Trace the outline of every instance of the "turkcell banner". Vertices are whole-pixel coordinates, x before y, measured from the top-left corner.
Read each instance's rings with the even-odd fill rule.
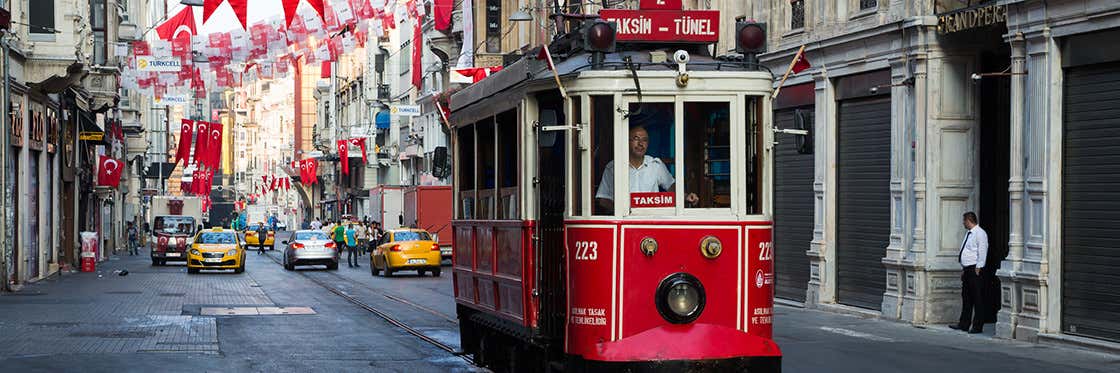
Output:
[[[391,114],[401,116],[417,116],[421,115],[421,109],[419,105],[391,105],[390,110]]]
[[[137,56],[137,68],[139,71],[156,72],[178,72],[181,70],[182,64],[180,59],[176,57],[164,57],[142,56]]]
[[[155,97],[153,100],[153,105],[158,107],[171,106],[184,106],[189,104],[189,98],[184,94],[180,95],[165,95],[161,97]]]

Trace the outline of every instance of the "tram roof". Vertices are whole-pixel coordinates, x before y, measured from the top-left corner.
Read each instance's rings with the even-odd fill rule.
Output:
[[[547,62],[537,58],[535,51],[488,77],[453,94],[449,105],[452,112],[465,108],[473,104],[511,90],[539,84],[541,90],[555,85],[552,73],[547,67]],[[630,62],[636,71],[677,71],[677,64],[670,61],[675,49],[647,49],[643,50],[628,50],[605,54],[603,64],[597,68],[593,68],[591,61],[592,53],[582,52],[566,55],[553,55],[556,72],[563,78],[571,78],[584,71],[613,71],[629,74],[629,66],[625,59],[629,56]],[[715,57],[693,54],[687,64],[689,71],[723,71],[732,72],[755,71],[769,71],[766,67],[755,63],[745,62],[741,56],[725,56]],[[652,52],[661,50],[666,53],[667,62],[652,62]],[[497,97],[503,100],[509,97]]]

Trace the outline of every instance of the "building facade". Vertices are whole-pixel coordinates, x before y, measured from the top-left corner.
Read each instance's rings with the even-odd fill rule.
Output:
[[[773,106],[776,127],[808,129],[812,136],[779,135],[775,161],[775,237],[778,296],[818,308],[866,314],[918,324],[947,323],[956,319],[960,305],[960,267],[957,256],[964,234],[960,216],[974,210],[989,234],[992,253],[1007,253],[996,274],[1000,280],[997,336],[1028,340],[1050,338],[1109,343],[1120,341],[1120,328],[1110,307],[1120,294],[1106,284],[1117,283],[1118,277],[1101,270],[1120,253],[1101,230],[1117,218],[1108,207],[1120,199],[1113,191],[1118,171],[1111,163],[1116,146],[1105,140],[1115,135],[1102,108],[1115,106],[1111,93],[1119,58],[1100,46],[1116,39],[1118,3],[1103,1],[936,1],[916,3],[878,0],[776,0],[753,3],[747,17],[769,21],[767,50],[759,59],[779,77],[801,47],[813,67],[789,78]]]

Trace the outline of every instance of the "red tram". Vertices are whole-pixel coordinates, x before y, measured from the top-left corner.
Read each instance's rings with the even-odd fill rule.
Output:
[[[450,102],[454,158],[453,276],[463,349],[481,365],[500,371],[780,371],[781,349],[772,341],[773,271],[771,203],[773,130],[770,124],[772,74],[753,62],[753,54],[709,57],[706,44],[615,44],[615,25],[590,16],[577,29],[556,39],[545,53],[533,53],[453,95]],[[760,25],[737,24],[737,49],[748,51],[762,41]],[[615,162],[628,162],[628,173],[616,172]]]

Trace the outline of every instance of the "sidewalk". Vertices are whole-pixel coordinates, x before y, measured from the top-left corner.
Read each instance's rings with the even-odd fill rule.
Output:
[[[942,326],[918,327],[903,323],[787,306],[775,306],[774,331],[776,341],[783,351],[784,372],[906,372],[910,373],[989,372],[1116,372],[1120,367],[1120,356],[1069,347],[1054,346],[993,338],[990,323],[983,334],[968,334]]]

